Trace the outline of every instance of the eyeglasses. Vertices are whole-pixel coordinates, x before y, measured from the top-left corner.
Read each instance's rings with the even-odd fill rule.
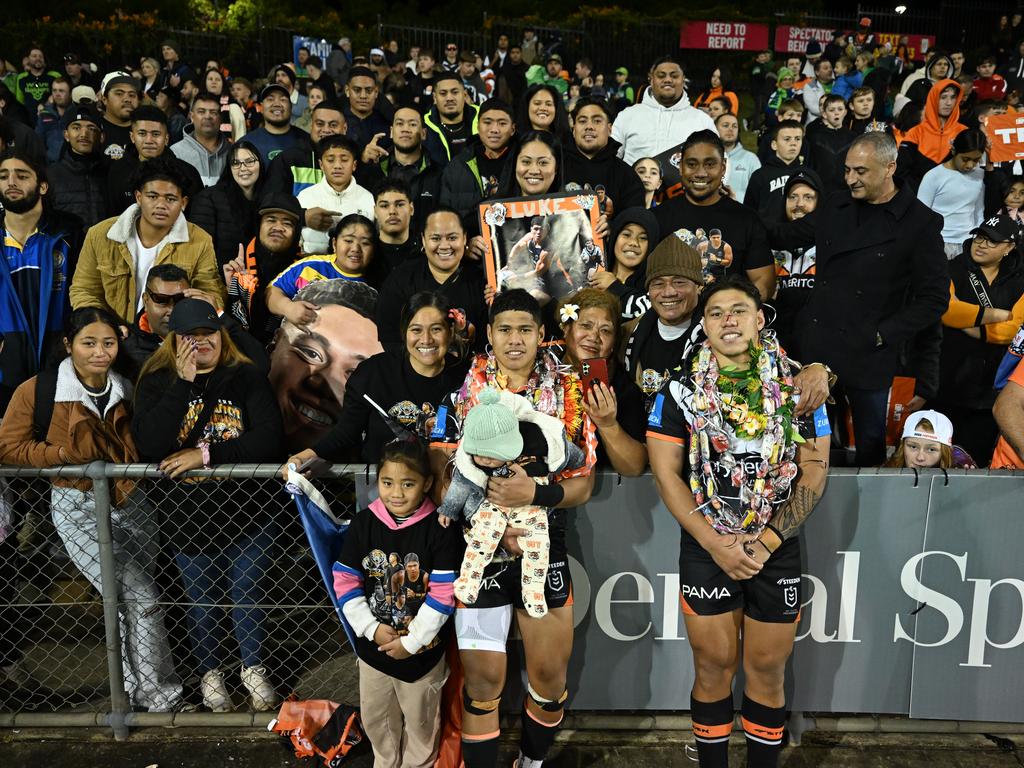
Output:
[[[447,46],[446,50],[450,51],[454,51],[458,50],[457,47],[458,46],[451,45],[449,46]]]
[[[258,163],[258,159],[254,157],[251,157],[244,160],[240,160],[236,159],[231,161],[231,167],[234,168],[244,167],[249,168],[254,167]]]
[[[147,290],[146,292],[154,303],[162,306],[175,305],[186,297],[183,293],[171,294],[164,294],[156,293]]]

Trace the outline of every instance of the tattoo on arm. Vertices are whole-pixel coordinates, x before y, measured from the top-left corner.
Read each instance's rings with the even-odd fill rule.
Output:
[[[796,485],[789,500],[785,502],[774,516],[771,522],[772,526],[780,533],[784,541],[795,536],[804,522],[808,518],[823,495],[803,485]]]

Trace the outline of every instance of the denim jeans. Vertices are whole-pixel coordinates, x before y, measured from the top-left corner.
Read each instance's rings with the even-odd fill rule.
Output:
[[[190,603],[187,612],[190,638],[200,674],[219,667],[224,663],[224,647],[226,639],[221,625],[222,611],[228,607],[243,666],[259,666],[263,660],[263,647],[266,636],[266,574],[273,562],[273,551],[277,538],[277,530],[275,526],[244,535],[226,549],[211,549],[201,554],[188,554],[177,552],[175,556]]]

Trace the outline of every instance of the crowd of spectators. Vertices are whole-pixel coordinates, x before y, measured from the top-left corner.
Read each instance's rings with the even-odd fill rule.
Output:
[[[0,84],[0,345],[0,462],[45,467],[94,461],[153,463],[166,475],[143,500],[133,483],[118,484],[121,588],[141,596],[122,628],[136,654],[126,661],[134,703],[158,711],[180,706],[181,688],[167,664],[166,635],[153,617],[152,558],[129,542],[152,527],[169,545],[190,601],[189,628],[206,706],[220,712],[232,706],[221,672],[228,662],[211,603],[220,588],[239,605],[231,617],[252,706],[267,710],[278,702],[266,656],[262,576],[280,533],[267,493],[174,480],[188,470],[224,463],[380,462],[397,426],[435,443],[452,444],[474,376],[509,381],[528,363],[521,387],[554,371],[569,380],[601,358],[609,375],[578,397],[584,427],[568,433],[602,465],[628,476],[646,471],[645,426],[652,403],[702,332],[698,306],[704,286],[738,275],[752,281],[768,306],[769,324],[790,357],[801,362],[799,410],[812,410],[828,398],[836,454],[859,466],[1024,467],[1024,261],[1021,253],[1024,176],[1020,163],[994,163],[984,129],[988,117],[1019,110],[1024,85],[1024,33],[1001,32],[998,45],[980,52],[935,48],[916,61],[905,43],[877,45],[866,17],[853,30],[779,61],[770,50],[756,55],[742,90],[725,63],[706,73],[690,72],[675,55],[655,60],[642,78],[608,61],[565,61],[529,31],[519,43],[499,33],[494,51],[402,49],[395,40],[358,52],[342,37],[326,62],[304,50],[257,80],[231,74],[221,61],[185,62],[174,39],[128,66],[103,73],[72,52],[57,72],[35,46]],[[604,240],[607,262],[573,295],[543,296],[539,332],[508,327],[508,318],[534,312],[517,291],[503,305],[486,278],[479,205],[490,200],[564,191],[599,192],[603,208],[593,236]],[[52,508],[56,528],[70,556],[97,589],[95,504],[87,480],[55,481]],[[582,502],[590,493],[573,484],[563,505]],[[535,247],[538,272],[559,256]],[[16,655],[5,655],[4,674],[15,680]],[[15,537],[16,521],[0,521],[0,531]],[[165,512],[194,509],[188,520]]]

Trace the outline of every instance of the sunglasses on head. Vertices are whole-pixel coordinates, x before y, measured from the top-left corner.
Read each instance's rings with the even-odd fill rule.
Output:
[[[152,292],[147,290],[147,292],[153,302],[162,306],[175,305],[186,297],[183,293],[171,294],[164,294]]]

